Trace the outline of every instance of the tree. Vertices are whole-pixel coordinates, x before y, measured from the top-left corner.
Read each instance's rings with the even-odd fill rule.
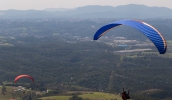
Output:
[[[37,93],[33,92],[27,92],[23,94],[22,93],[21,98],[23,100],[38,100],[39,96],[35,94]]]
[[[1,92],[4,96],[5,94],[7,91],[6,92],[6,88],[3,84],[1,91]]]
[[[80,97],[79,97],[75,94],[68,100],[84,100]]]

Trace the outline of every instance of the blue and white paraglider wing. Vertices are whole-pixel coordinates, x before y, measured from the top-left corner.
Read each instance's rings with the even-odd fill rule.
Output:
[[[95,34],[93,39],[96,40],[98,39],[103,35],[109,30],[117,26],[122,25],[130,26],[138,30],[150,39],[154,44],[158,50],[160,54],[164,54],[165,53],[167,48],[167,44],[165,39],[159,31],[155,28],[149,24],[141,21],[131,20],[119,20],[121,21],[117,21],[106,25],[100,28]]]

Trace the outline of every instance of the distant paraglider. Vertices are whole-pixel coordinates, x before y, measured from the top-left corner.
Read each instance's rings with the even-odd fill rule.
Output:
[[[152,26],[147,23],[141,21],[133,20],[121,20],[114,22],[106,25],[100,28],[95,34],[93,39],[96,40],[98,39],[103,35],[109,30],[117,26],[123,25],[130,26],[138,30],[150,39],[154,44],[158,50],[160,54],[164,54],[166,52],[167,46],[166,41],[165,39],[159,31]]]
[[[15,82],[16,82],[21,78],[28,78],[32,80],[34,83],[34,79],[29,75],[25,74],[20,74],[22,75],[17,76],[14,81]]]

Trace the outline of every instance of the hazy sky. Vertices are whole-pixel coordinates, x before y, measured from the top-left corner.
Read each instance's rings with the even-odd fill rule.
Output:
[[[172,9],[172,0],[0,0],[0,10],[2,10],[14,9],[21,10],[34,9],[41,10],[47,8],[74,8],[82,6],[91,5],[105,5],[116,6],[130,4],[141,4],[149,6],[156,6],[163,7],[167,7]]]

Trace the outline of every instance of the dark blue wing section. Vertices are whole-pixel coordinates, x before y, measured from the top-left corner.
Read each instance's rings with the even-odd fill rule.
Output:
[[[138,30],[150,39],[154,44],[157,48],[160,54],[164,54],[166,52],[167,46],[166,42],[164,38],[160,32],[152,26],[146,23],[141,21],[131,20],[119,20],[121,21],[117,21],[106,25],[100,28],[95,34],[93,39],[96,40],[98,39],[109,30],[117,26],[121,25],[125,25],[130,26]]]

